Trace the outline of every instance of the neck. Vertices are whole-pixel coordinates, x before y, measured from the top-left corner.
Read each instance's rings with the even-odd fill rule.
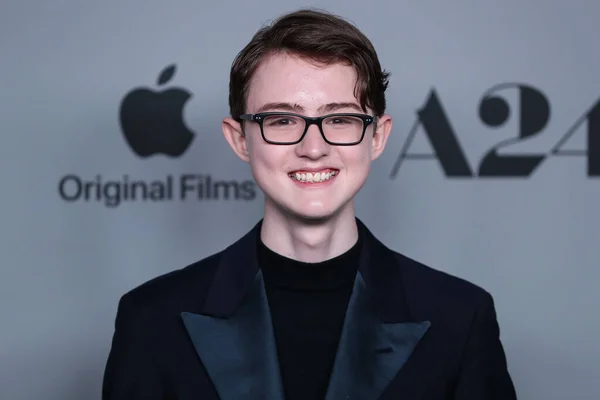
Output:
[[[304,219],[281,212],[273,207],[265,207],[265,213],[261,229],[261,239],[266,246],[277,253],[301,262],[314,263],[321,262],[340,255],[349,250],[358,240],[358,228],[356,223],[353,204],[349,204],[338,214],[329,218],[321,220],[312,220]]]

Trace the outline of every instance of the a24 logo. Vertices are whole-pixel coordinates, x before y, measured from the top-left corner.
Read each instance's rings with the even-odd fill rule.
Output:
[[[437,159],[448,178],[470,178],[474,177],[497,178],[528,178],[550,156],[570,156],[587,157],[587,177],[600,177],[600,99],[578,118],[555,145],[543,153],[504,155],[498,153],[498,149],[507,149],[509,146],[543,133],[550,118],[550,105],[546,96],[538,89],[529,85],[516,83],[507,83],[494,86],[486,91],[479,102],[479,117],[484,124],[490,127],[499,127],[508,121],[510,112],[509,104],[498,93],[507,89],[518,90],[520,102],[520,117],[518,134],[514,137],[499,142],[482,155],[476,170],[469,165],[457,136],[435,90],[431,91],[425,103],[417,112],[417,118],[392,169],[390,177],[395,178],[403,162],[410,159]],[[420,126],[422,127],[433,149],[434,154],[410,154],[409,149]],[[567,144],[574,134],[585,127],[586,131],[586,150],[566,150]]]

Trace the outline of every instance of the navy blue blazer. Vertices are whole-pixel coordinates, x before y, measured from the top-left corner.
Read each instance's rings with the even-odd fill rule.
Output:
[[[151,280],[125,294],[119,301],[112,344],[105,370],[102,391],[102,400],[284,400],[270,315],[256,252],[261,221],[250,232],[225,250],[186,267]],[[359,269],[348,307],[333,370],[325,400],[493,400],[514,400],[516,396],[501,342],[493,299],[489,293],[471,283],[425,266],[386,247],[357,219],[363,244]]]

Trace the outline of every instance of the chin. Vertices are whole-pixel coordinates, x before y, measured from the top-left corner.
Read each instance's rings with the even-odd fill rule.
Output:
[[[270,187],[265,188],[273,190],[264,190],[267,209],[270,209],[276,213],[280,214],[286,218],[314,223],[330,220],[344,213],[351,205],[351,200],[338,191],[338,193],[302,193],[298,194],[293,191],[286,192],[274,190]]]
[[[317,222],[323,222],[331,219],[342,213],[342,212],[345,207],[341,205],[337,207],[330,205],[318,205],[320,206],[306,207],[285,207],[286,211],[293,216],[293,218],[304,221],[316,223]]]
[[[332,218],[335,214],[336,213],[326,212],[302,212],[300,213],[296,213],[296,215],[299,219],[307,221],[319,222],[328,220]]]

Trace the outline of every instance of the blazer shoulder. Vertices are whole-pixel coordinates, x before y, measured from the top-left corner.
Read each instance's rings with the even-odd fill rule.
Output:
[[[398,252],[394,252],[395,257],[401,267],[403,278],[408,286],[413,287],[422,292],[430,298],[437,298],[440,303],[459,305],[463,305],[469,308],[478,305],[492,301],[492,295],[483,287],[468,280],[434,268]]]
[[[121,299],[127,298],[140,312],[160,310],[166,308],[178,308],[194,306],[200,306],[209,288],[225,249],[190,264],[179,269],[171,271],[153,278],[135,287],[124,294]]]

